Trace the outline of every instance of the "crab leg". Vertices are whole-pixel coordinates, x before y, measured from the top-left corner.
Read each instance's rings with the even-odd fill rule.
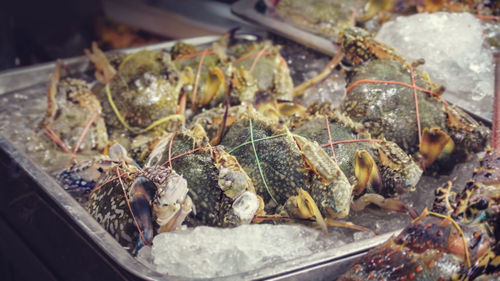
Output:
[[[374,160],[368,152],[364,150],[356,151],[355,158],[354,172],[357,180],[357,183],[353,190],[354,195],[359,195],[367,188],[372,187],[369,189],[376,190],[380,190],[382,185],[382,179],[378,169],[377,165]]]
[[[315,84],[327,78],[337,66],[340,62],[344,56],[343,52],[339,51],[325,67],[320,74],[304,82],[298,86],[294,88],[293,93],[295,97],[299,97],[303,95],[306,89]]]
[[[51,119],[53,119],[56,114],[57,108],[57,103],[56,105],[55,100],[57,93],[57,87],[59,83],[62,64],[63,63],[59,60],[58,60],[55,67],[54,72],[51,74],[49,82],[47,89],[47,109],[45,118],[43,123],[45,126],[49,123]]]
[[[84,51],[88,58],[92,61],[96,68],[95,76],[99,81],[103,83],[107,83],[111,81],[111,79],[115,76],[116,72],[115,68],[110,64],[105,55],[98,47],[96,42],[92,42],[91,50],[85,49]]]

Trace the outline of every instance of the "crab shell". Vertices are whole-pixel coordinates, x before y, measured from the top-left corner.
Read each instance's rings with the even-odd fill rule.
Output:
[[[255,193],[252,181],[241,168],[235,158],[225,152],[222,147],[212,147],[202,143],[204,136],[202,127],[196,129],[188,130],[169,135],[158,144],[151,154],[146,165],[154,165],[169,162],[169,149],[172,157],[188,152],[194,148],[198,148],[198,150],[171,161],[173,169],[186,178],[192,200],[196,211],[190,221],[191,225],[234,226],[251,222],[254,216],[260,207],[260,201]]]
[[[369,279],[402,280],[463,280],[458,278],[459,273],[465,275],[468,269],[466,253],[463,248],[467,247],[470,264],[480,263],[484,256],[490,252],[493,242],[484,226],[480,224],[465,224],[461,222],[453,222],[451,218],[439,218],[424,211],[422,215],[404,229],[399,235],[372,249],[358,260],[346,273],[337,280],[365,280]]]
[[[318,206],[323,216],[342,218],[348,215],[352,188],[347,179],[330,157],[320,148],[318,144],[301,137],[295,139],[286,129],[280,129],[277,124],[265,119],[256,112],[252,112],[247,117],[242,117],[230,126],[222,139],[221,144],[228,148],[231,154],[236,157],[241,166],[252,180],[258,194],[263,197],[266,207],[266,212],[274,213],[290,199],[298,196],[299,190],[304,190],[309,194]],[[251,139],[252,135],[254,140],[253,145]]]
[[[96,55],[100,52],[96,46],[91,54],[88,50],[87,54],[94,63],[97,69],[114,69],[103,82],[107,84],[96,86],[95,91],[103,103],[103,110],[106,116],[106,124],[112,128],[119,128],[128,127],[127,129],[138,132],[151,126],[156,122],[160,122],[160,127],[167,130],[173,130],[177,128],[178,124],[183,122],[183,118],[176,115],[177,109],[177,104],[181,88],[186,84],[188,78],[177,70],[172,62],[169,54],[164,50],[143,50],[126,55],[118,57],[116,71],[110,64],[107,58],[102,53],[102,59]]]
[[[351,25],[351,15],[356,7],[356,1],[308,1],[286,0],[277,1],[276,11],[277,15],[286,21],[305,29],[311,32],[320,34],[331,39],[336,39],[340,30]]]
[[[407,86],[384,83],[362,83],[354,86],[348,93],[341,106],[341,110],[355,121],[360,123],[376,138],[384,138],[395,142],[408,153],[412,154],[420,151],[427,167],[437,160],[444,163],[440,166],[445,166],[454,161],[462,161],[469,158],[472,154],[481,150],[485,147],[489,130],[459,109],[448,105],[437,97],[424,92],[417,91],[420,123],[422,130],[422,142],[419,143],[416,112],[413,89]],[[356,65],[348,75],[348,87],[359,80],[395,81],[412,85],[411,66],[400,57],[395,51],[376,41],[364,30],[358,28],[346,29],[341,37],[342,45],[350,61]],[[436,92],[438,87],[431,83],[426,73],[416,70],[414,74],[416,86]],[[453,152],[455,157],[449,157]]]
[[[147,240],[151,240],[155,233],[173,230],[179,227],[192,209],[192,203],[187,193],[186,180],[169,168],[156,166],[138,170],[136,166],[122,162],[113,169],[108,169],[97,181],[98,189],[89,194],[88,211],[118,242],[132,253],[136,251],[142,237],[139,237],[138,227],[142,230]],[[117,172],[121,175],[117,177]]]
[[[330,146],[326,146],[322,149],[336,161],[343,172],[350,180],[353,185],[358,184],[355,188],[355,194],[360,196],[361,192],[356,189],[361,189],[369,193],[376,193],[386,197],[394,197],[407,191],[412,191],[420,178],[422,171],[412,159],[394,143],[382,140],[378,142],[366,142],[340,143],[334,146],[335,159]],[[326,125],[327,119],[332,141],[346,141],[360,139],[370,139],[370,134],[365,132],[361,124],[354,122],[337,110],[329,111],[327,115],[317,114],[301,120],[299,125],[296,120],[292,132],[322,144],[326,144],[330,142]],[[380,176],[369,177],[372,169],[378,170]],[[357,170],[364,175],[356,175]]]
[[[124,247],[129,251],[133,252],[137,244],[139,238],[139,234],[137,228],[134,223],[133,218],[128,207],[126,198],[128,190],[124,192],[119,180],[109,181],[116,177],[116,169],[122,174],[121,180],[126,188],[131,187],[136,177],[127,173],[132,172],[136,173],[138,171],[135,166],[125,165],[117,165],[115,169],[111,169],[102,175],[97,181],[97,186],[105,185],[90,194],[87,208],[92,217],[107,231]]]

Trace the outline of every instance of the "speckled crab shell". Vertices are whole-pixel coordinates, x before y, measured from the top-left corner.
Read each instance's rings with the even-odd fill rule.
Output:
[[[191,210],[191,200],[187,195],[187,190],[185,180],[169,167],[154,166],[139,170],[135,165],[122,162],[103,172],[97,181],[96,187],[90,194],[87,206],[89,213],[124,247],[132,253],[136,251],[140,238],[139,231],[140,225],[152,225],[151,231],[148,235],[175,229],[179,227]],[[138,197],[151,199],[145,210],[134,210],[137,214],[133,215],[131,205],[138,190],[134,190],[134,184],[138,183],[137,178],[143,179],[141,185],[145,188],[137,193]]]
[[[131,165],[122,164],[124,165],[117,165],[115,169],[111,169],[98,179],[96,185],[99,188],[90,194],[87,206],[89,212],[103,227],[107,231],[123,246],[129,251],[133,251],[137,244],[139,237],[139,233],[135,225],[131,214],[127,204],[126,196],[118,179],[111,180],[117,176],[117,170],[123,175],[121,179],[127,192],[135,179],[134,175],[128,174],[131,172],[135,173],[138,171],[136,167]]]
[[[348,215],[352,188],[345,176],[338,167],[318,145],[302,137],[294,138],[287,129],[279,128],[278,124],[271,122],[254,112],[246,116],[242,117],[230,126],[222,139],[221,143],[235,157],[254,183],[257,193],[262,196],[266,205],[266,211],[273,213],[290,198],[297,195],[299,188],[307,191],[318,206],[323,216],[342,218]]]
[[[357,1],[311,1],[289,0],[278,1],[276,8],[276,14],[283,19],[302,28],[314,33],[320,34],[331,39],[336,39],[340,30],[351,25],[351,15],[356,6]],[[364,7],[362,3],[359,7]]]

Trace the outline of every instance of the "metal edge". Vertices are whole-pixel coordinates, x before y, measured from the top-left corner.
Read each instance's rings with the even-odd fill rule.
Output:
[[[37,180],[44,191],[75,221],[104,252],[109,254],[111,259],[133,274],[146,280],[179,280],[194,279],[180,276],[174,276],[163,274],[152,270],[133,257],[106,231],[91,217],[89,213],[68,194],[52,177],[42,170],[20,150],[4,136],[0,135],[0,148],[4,149],[31,177]],[[305,270],[314,270],[314,268],[365,252],[369,249],[385,241],[385,240],[401,230],[355,242],[336,248],[324,251],[271,266],[266,266],[250,271],[239,274],[217,278],[211,278],[211,280],[242,280],[253,279],[272,278]],[[106,53],[110,54],[123,52],[128,53],[144,49],[154,49],[169,48],[179,41],[197,45],[209,44],[217,40],[220,36],[205,36],[188,39],[165,42],[146,46],[115,50]],[[46,73],[55,66],[55,61],[6,71],[0,73],[0,84],[15,76],[33,72]],[[62,59],[65,64],[77,67],[82,67],[88,63],[88,59],[84,56]],[[47,77],[42,75],[39,81],[29,81],[31,85],[47,81]],[[253,35],[240,35],[251,39]],[[22,84],[17,86],[22,89]]]
[[[251,22],[265,27],[285,37],[328,55],[333,56],[338,52],[338,48],[334,45],[332,41],[297,28],[276,19],[274,19],[257,12],[254,7],[259,0],[241,0],[231,5],[231,11],[235,14]]]

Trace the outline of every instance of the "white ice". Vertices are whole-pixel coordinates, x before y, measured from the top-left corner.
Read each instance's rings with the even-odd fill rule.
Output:
[[[479,19],[468,13],[450,13],[440,12],[431,14],[424,13],[406,17],[399,17],[395,20],[384,24],[376,36],[376,39],[398,50],[410,62],[421,58],[425,58],[425,63],[422,67],[427,71],[432,81],[447,88],[445,93],[459,96],[462,101],[481,101],[484,97],[493,95],[493,65],[491,51],[483,43],[483,28]],[[477,110],[473,108],[469,110]]]
[[[297,225],[279,225],[259,224],[257,225],[244,225],[234,228],[217,228],[204,226],[168,233],[159,234],[153,239],[152,254],[156,268],[160,273],[191,278],[209,278],[232,275],[260,268],[271,264],[309,255],[327,247],[332,247],[333,242],[317,230],[308,227]],[[344,243],[340,242],[339,246]]]

